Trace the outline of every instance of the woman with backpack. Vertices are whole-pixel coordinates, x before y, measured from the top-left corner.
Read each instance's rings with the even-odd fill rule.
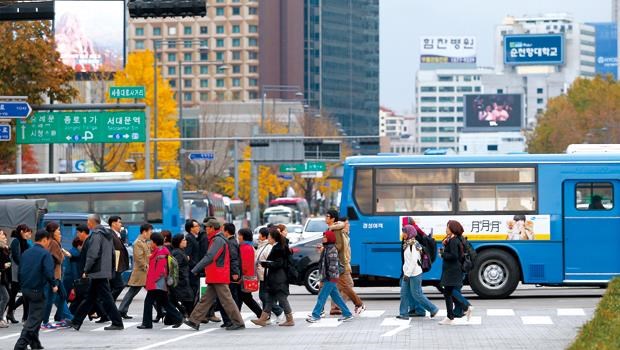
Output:
[[[280,233],[277,227],[272,227],[269,231],[269,236],[268,240],[272,247],[267,259],[259,262],[265,269],[266,297],[266,301],[259,319],[251,320],[255,325],[266,326],[269,320],[272,309],[276,301],[284,310],[286,321],[278,325],[281,326],[294,326],[293,313],[287,298],[289,294],[289,285],[287,273],[288,267],[288,257],[290,252],[285,239]]]
[[[405,225],[403,228],[403,238],[402,242],[403,256],[403,268],[402,266],[403,276],[401,286],[401,298],[398,318],[408,320],[409,318],[409,312],[414,306],[418,306],[430,312],[430,317],[433,319],[439,310],[439,308],[430,302],[430,301],[424,294],[422,288],[422,276],[423,270],[421,264],[421,252],[423,248],[417,240],[417,230],[411,225]],[[410,301],[414,301],[414,305],[410,305]]]
[[[454,291],[460,291],[463,285],[463,272],[461,266],[464,254],[462,241],[461,240],[464,230],[462,226],[458,221],[452,220],[447,222],[446,234],[446,238],[442,241],[443,247],[440,252],[443,260],[441,280],[440,284],[442,285],[447,312],[447,317],[438,323],[441,325],[452,325],[455,317],[454,308],[454,303],[463,310],[469,322],[473,311],[473,308],[465,298],[462,299],[467,303],[465,305],[460,298],[454,298]]]
[[[143,317],[142,324],[137,327],[139,329],[152,329],[152,310],[155,302],[165,310],[167,315],[174,318],[175,322],[172,328],[178,328],[182,324],[183,318],[179,312],[170,302],[168,298],[168,292],[170,287],[168,284],[168,258],[170,254],[168,250],[164,245],[164,237],[159,233],[153,233],[151,236],[151,254],[149,258],[149,266],[147,272],[146,284],[147,294],[144,302]]]

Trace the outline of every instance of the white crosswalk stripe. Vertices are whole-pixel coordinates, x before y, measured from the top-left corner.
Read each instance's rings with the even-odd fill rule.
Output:
[[[124,322],[124,327],[125,329],[130,328],[136,326],[140,324],[140,322]],[[105,327],[101,327],[91,330],[91,332],[97,332],[104,331],[104,328],[108,326],[103,326]]]
[[[339,319],[335,318],[326,318],[322,319],[318,322],[309,324],[309,328],[334,328],[339,326],[339,325],[343,323],[337,320]]]
[[[580,308],[561,308],[557,309],[557,316],[585,316],[585,310]]]

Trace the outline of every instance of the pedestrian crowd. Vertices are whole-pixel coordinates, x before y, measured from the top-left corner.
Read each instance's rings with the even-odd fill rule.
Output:
[[[283,327],[294,326],[293,310],[289,300],[289,284],[298,279],[285,225],[269,225],[260,229],[255,249],[252,231],[208,217],[201,223],[194,219],[186,220],[185,232],[173,235],[170,231],[153,232],[153,226],[147,223],[141,225],[139,235],[132,245],[133,265],[128,282],[124,284],[123,275],[130,267],[129,243],[120,216],[111,216],[104,227],[99,215],[91,214],[85,225],[79,225],[69,250],[63,249],[60,226],[53,221],[34,233],[27,225],[17,225],[10,238],[0,229],[0,329],[18,323],[16,310],[21,306],[23,329],[14,349],[43,349],[38,335],[41,329],[70,328],[79,331],[86,318],[97,323],[109,323],[103,330],[124,330],[124,320],[131,319],[128,308],[142,288],[146,290],[141,323],[137,329],[153,329],[153,323],[161,323],[177,328],[184,324],[197,331],[205,323],[221,323],[221,327],[231,331],[246,328],[240,310],[244,304],[256,315],[250,322],[262,326],[276,324]],[[319,260],[320,287],[315,306],[305,320],[310,323],[318,322],[328,314],[338,316],[338,321],[346,322],[365,311],[366,306],[354,290],[351,265],[350,228],[346,218],[339,218],[337,210],[332,209],[326,212],[327,229],[323,234]],[[435,258],[436,243],[410,219],[402,229],[402,266],[400,306],[397,318],[424,317],[428,312],[433,319],[440,310],[422,292],[422,276]],[[456,317],[471,317],[474,308],[461,293],[463,281],[463,227],[455,220],[447,223],[446,236],[439,250],[443,260],[441,283],[448,316],[439,324],[450,325]],[[116,302],[123,290],[127,291],[117,307]],[[333,301],[325,311],[328,297]],[[52,319],[52,305],[56,309]]]

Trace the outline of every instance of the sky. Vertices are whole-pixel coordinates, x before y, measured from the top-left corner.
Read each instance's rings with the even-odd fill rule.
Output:
[[[572,14],[578,22],[607,22],[611,20],[611,0],[431,0],[380,0],[380,104],[401,113],[411,112],[413,108],[415,87],[415,74],[419,67],[419,40],[422,35],[463,35],[474,36],[478,39],[477,54],[478,66],[493,66],[495,25],[501,24],[503,18],[508,15],[516,16],[563,12]]]

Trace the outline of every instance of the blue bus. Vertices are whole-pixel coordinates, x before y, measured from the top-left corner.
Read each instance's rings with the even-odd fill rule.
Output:
[[[0,199],[17,198],[44,198],[48,200],[48,213],[67,213],[79,217],[84,217],[74,213],[96,213],[101,215],[103,221],[107,221],[110,216],[117,215],[121,216],[124,226],[127,230],[129,243],[133,243],[139,234],[139,226],[144,223],[151,223],[154,227],[154,231],[169,230],[174,234],[184,232],[183,209],[182,193],[179,180],[133,180],[131,181],[100,181],[0,184]]]
[[[520,283],[546,285],[604,285],[615,276],[620,276],[620,204],[620,173],[620,154],[586,154],[531,155],[523,154],[498,156],[361,156],[348,158],[344,165],[341,213],[350,219],[353,271],[361,277],[399,278],[401,274],[400,237],[402,226],[412,220],[439,243],[445,236],[447,221],[452,219],[460,221],[478,254],[474,268],[466,277],[474,292],[485,298],[501,298],[509,296]],[[438,256],[431,270],[424,275],[426,284],[436,284],[440,278],[442,261]]]

